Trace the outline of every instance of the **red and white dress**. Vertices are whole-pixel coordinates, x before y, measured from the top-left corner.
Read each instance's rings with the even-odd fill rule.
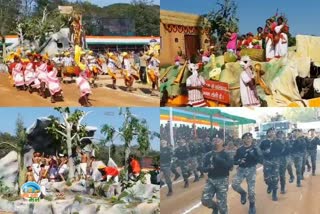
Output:
[[[24,71],[25,83],[27,85],[29,85],[34,82],[36,78],[35,71],[35,66],[33,62],[29,62],[26,64],[25,73]]]
[[[23,86],[25,84],[24,77],[23,68],[23,64],[19,62],[20,63],[13,63],[12,66],[12,74],[14,81],[14,83],[16,87]]]
[[[47,63],[41,63],[37,68],[36,70],[38,79],[42,82],[48,83],[47,82],[47,72],[48,74],[47,70],[48,71],[47,67],[48,67]]]
[[[285,25],[280,25],[275,28],[275,31],[278,35],[279,33],[279,41],[275,46],[275,56],[278,58],[287,56],[288,50],[288,37],[286,33],[282,32],[281,31],[284,26]]]
[[[275,49],[273,43],[273,36],[270,32],[266,38],[266,57],[267,61],[269,61],[275,57]]]
[[[58,72],[56,68],[54,67],[52,71],[47,74],[47,82],[48,88],[50,92],[51,95],[53,95],[57,93],[62,91],[62,90],[59,79],[58,80],[57,74]]]
[[[242,72],[240,76],[240,89],[241,101],[243,106],[260,106],[260,102],[257,96],[256,87],[253,91],[249,86],[248,84],[254,77],[254,76],[253,72],[249,69],[242,71]]]
[[[195,89],[189,89],[188,92],[188,104],[192,106],[193,107],[202,107],[207,106],[206,101],[205,101],[201,90]],[[189,87],[201,87],[205,85],[205,81],[203,77],[198,75],[197,71],[196,73],[195,71],[191,76],[187,78],[186,82],[186,86]]]
[[[85,72],[82,72],[76,80],[76,84],[77,84],[80,90],[81,96],[81,97],[89,94],[92,94],[91,88]]]

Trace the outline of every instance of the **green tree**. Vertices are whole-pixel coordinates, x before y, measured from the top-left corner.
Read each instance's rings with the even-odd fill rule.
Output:
[[[55,139],[65,144],[66,145],[68,158],[69,170],[68,178],[72,180],[74,177],[75,170],[75,166],[73,158],[73,152],[80,143],[81,138],[86,137],[87,133],[85,126],[81,124],[81,123],[84,118],[89,112],[86,113],[80,110],[76,110],[72,113],[69,108],[63,108],[59,107],[54,109],[60,113],[62,118],[62,122],[61,122],[55,118],[51,118],[52,122],[51,126],[47,127],[48,132],[53,135]]]
[[[150,146],[150,141],[155,134],[149,131],[146,120],[143,119],[141,120],[131,113],[130,108],[126,107],[124,110],[120,107],[119,115],[122,115],[124,117],[124,121],[118,131],[113,127],[106,123],[102,128],[100,132],[106,135],[106,141],[109,141],[115,137],[115,134],[118,134],[124,142],[124,155],[125,169],[128,169],[128,163],[127,161],[131,152],[133,140],[136,139],[138,146],[138,151],[143,155],[149,150]]]
[[[17,23],[16,23],[18,19],[20,14],[21,0],[0,0],[0,34],[3,52],[3,59],[7,58],[6,57],[6,53],[5,36],[13,32]]]
[[[37,11],[42,14],[40,15],[35,15],[31,17],[29,17],[20,21],[17,26],[17,30],[19,33],[21,38],[29,40],[32,42],[38,41],[39,43],[39,47],[43,46],[42,45],[46,40],[46,38],[48,34],[60,31],[60,29],[68,25],[68,16],[60,14],[56,6],[54,9],[50,10],[46,7],[40,10],[42,11]]]
[[[131,16],[135,22],[135,27],[136,35],[143,36],[157,36],[159,35],[160,13],[159,7],[154,5],[154,2],[151,0],[132,0],[131,4],[133,5],[132,9],[130,11],[132,15]]]
[[[237,6],[234,0],[221,0],[223,1],[218,1],[217,4],[218,9],[217,11],[213,10],[213,11],[203,16],[210,22],[206,23],[203,23],[203,27],[206,28],[210,28],[210,32],[212,39],[215,39],[216,41],[215,45],[219,48],[220,48],[220,53],[223,53],[226,49],[226,44],[228,40],[228,39],[225,34],[229,30],[236,32],[238,31],[238,24],[239,20],[237,17]]]
[[[14,142],[1,142],[0,144],[1,148],[4,145],[8,146],[12,149],[17,153],[18,169],[19,170],[18,179],[18,187],[19,185],[18,191],[18,195],[20,191],[21,190],[19,190],[25,181],[25,175],[26,171],[25,167],[24,160],[25,147],[27,143],[27,139],[26,128],[24,127],[24,123],[22,118],[19,114],[18,117],[16,121],[15,140]]]
[[[317,121],[319,120],[318,115],[318,109],[316,108],[287,108],[284,112],[283,114],[287,120],[289,120],[292,122],[308,122]]]

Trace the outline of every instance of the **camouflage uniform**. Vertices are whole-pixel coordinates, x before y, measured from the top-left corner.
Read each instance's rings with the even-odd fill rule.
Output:
[[[201,201],[203,205],[214,210],[215,212],[213,213],[218,213],[217,210],[219,210],[220,214],[226,214],[228,213],[227,202],[227,194],[229,182],[228,176],[224,178],[213,179],[209,178],[208,178],[207,182],[204,188],[202,196]],[[217,202],[214,202],[213,199],[216,194]]]
[[[218,210],[222,214],[228,214],[227,201],[227,195],[229,180],[229,172],[233,164],[232,160],[225,151],[218,152],[213,151],[206,154],[204,158],[204,172],[208,172],[208,179],[203,192],[201,201],[203,205],[209,208],[213,209],[213,213],[218,213]],[[216,194],[217,202],[214,202],[213,199]]]
[[[305,140],[302,138],[298,138],[293,140],[292,155],[292,156],[296,170],[297,184],[298,187],[302,186],[301,185],[302,174],[302,170],[303,166],[302,167],[303,162],[303,158],[305,154],[306,147]]]
[[[313,175],[315,175],[316,165],[317,149],[317,145],[320,145],[320,139],[317,137],[313,137],[315,138],[309,139],[308,140],[307,148],[308,156],[310,156],[311,160],[312,170]]]
[[[290,155],[289,151],[289,147],[288,142],[283,141],[285,140],[278,139],[282,144],[283,142],[284,147],[281,154],[280,161],[280,165],[279,169],[280,179],[281,193],[285,193],[286,176],[286,172],[288,165],[288,156]]]
[[[292,167],[293,161],[292,152],[293,142],[292,140],[288,140],[287,143],[288,154],[286,158],[287,166],[288,173],[290,177],[289,183],[290,182],[291,184],[294,180],[294,177]]]
[[[189,147],[190,151],[190,155],[189,162],[190,170],[194,173],[195,179],[194,181],[198,181],[199,180],[199,176],[197,172],[198,168],[198,162],[197,158],[199,150],[198,143],[190,143]]]
[[[307,161],[307,151],[305,147],[303,154],[302,163],[302,175],[301,179],[303,180],[304,179],[304,175]],[[302,138],[300,139],[304,141],[306,146],[307,146],[307,139],[304,137],[299,137]]]
[[[273,140],[269,140],[269,139],[261,142],[260,147],[263,153],[264,157],[263,164],[264,180],[268,187],[268,192],[269,194],[272,190],[272,198],[275,202],[277,199],[277,192],[279,180],[279,173],[280,161],[281,153],[283,148],[283,144],[280,142]]]
[[[242,180],[246,179],[248,187],[248,198],[251,204],[255,202],[255,194],[256,172],[256,166],[260,161],[261,163],[261,154],[257,147],[252,146],[248,147],[241,146],[241,147],[237,149],[234,159],[234,164],[239,166],[237,170],[237,172],[233,180],[232,184],[232,188],[236,191],[242,195],[246,195],[246,194],[245,190],[241,187]],[[245,198],[244,201],[243,203],[245,203]]]
[[[170,168],[172,173],[175,175],[175,179],[173,180],[176,180],[179,176],[180,178],[180,175],[177,170],[176,168],[178,167],[178,162],[176,158],[173,158],[172,160],[171,167],[172,168]]]
[[[169,193],[173,192],[172,191],[171,173],[171,160],[173,153],[172,149],[171,148],[167,146],[168,147],[162,147],[160,151],[160,166],[161,172],[162,172],[166,183],[168,187]]]
[[[174,155],[177,159],[177,163],[181,170],[182,175],[185,182],[185,187],[189,186],[188,185],[188,178],[190,177],[191,173],[191,171],[188,164],[187,164],[189,160],[190,154],[189,149],[185,144],[184,146],[180,146],[175,149],[175,153]]]

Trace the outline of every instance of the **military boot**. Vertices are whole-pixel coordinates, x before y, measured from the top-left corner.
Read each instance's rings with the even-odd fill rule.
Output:
[[[173,193],[171,189],[167,194],[168,198],[170,195],[171,197]]]
[[[272,200],[274,201],[278,201],[277,193],[277,189],[273,189],[272,194]]]
[[[246,192],[239,193],[241,194],[241,204],[245,205],[243,204],[245,204],[247,199],[246,200],[247,194]]]
[[[297,187],[301,187],[301,181],[298,181],[297,183]]]
[[[200,181],[199,180],[199,176],[196,172],[194,182]]]
[[[285,189],[285,185],[282,185],[281,188],[281,192],[279,193],[284,194],[286,193]]]
[[[204,178],[204,173],[202,171],[199,178]]]
[[[313,169],[312,174],[312,176],[315,176],[315,171]]]
[[[212,212],[212,214],[219,214],[218,208],[214,208]]]
[[[269,195],[272,191],[272,188],[268,185],[267,192]]]
[[[255,202],[250,202],[249,210],[249,214],[256,214],[256,211]]]
[[[189,187],[189,183],[188,180],[186,180],[184,186],[184,188],[188,188]]]
[[[289,183],[293,183],[295,178],[293,175],[291,178],[290,176]]]
[[[180,176],[180,174],[175,174],[174,181],[176,181]]]

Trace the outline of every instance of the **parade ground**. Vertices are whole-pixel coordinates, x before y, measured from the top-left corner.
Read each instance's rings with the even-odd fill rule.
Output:
[[[310,172],[305,172],[305,178],[302,182],[302,187],[300,188],[296,187],[296,183],[288,183],[289,176],[287,173],[286,176],[287,185],[286,183],[287,193],[285,194],[279,194],[279,200],[275,202],[271,200],[271,195],[267,194],[266,189],[266,185],[263,179],[263,167],[259,165],[257,166],[256,189],[256,205],[257,213],[262,214],[278,213],[295,214],[315,214],[320,213],[320,204],[318,203],[320,199],[320,172],[319,167],[316,171],[316,176],[312,176]],[[202,192],[206,182],[206,176],[198,181],[200,182],[193,183],[193,177],[189,178],[190,186],[186,189],[183,188],[184,183],[181,177],[177,181],[173,182],[173,195],[169,197],[166,196],[167,192],[167,187],[163,187],[161,190],[161,212],[165,213],[180,214],[209,214],[213,211],[201,205],[201,200]],[[232,189],[231,184],[232,179],[236,171],[235,169],[231,172],[228,195],[228,205],[229,213],[246,214],[248,212],[249,202],[245,205],[240,205],[240,195]],[[241,186],[247,191],[245,180]],[[318,150],[317,165],[320,165],[319,156],[319,152]],[[295,175],[295,169],[293,166],[293,171]]]
[[[92,96],[89,97],[93,105],[97,107],[114,106],[159,106],[159,97],[155,96],[150,96],[151,92],[148,85],[141,84],[136,82],[135,86],[138,90],[131,92],[127,92],[122,79],[118,79],[118,89],[115,90],[110,87],[112,81],[109,77],[104,75],[97,81],[98,87],[96,88],[92,88]],[[0,73],[0,86],[2,90],[0,91],[0,95],[2,98],[0,101],[0,106],[70,106],[79,106],[81,105],[77,102],[79,97],[79,91],[78,86],[74,83],[61,84],[64,94],[64,101],[62,102],[51,103],[50,98],[44,99],[35,93],[31,94],[27,91],[19,91],[14,87],[11,86],[8,77],[8,75],[4,73]]]

